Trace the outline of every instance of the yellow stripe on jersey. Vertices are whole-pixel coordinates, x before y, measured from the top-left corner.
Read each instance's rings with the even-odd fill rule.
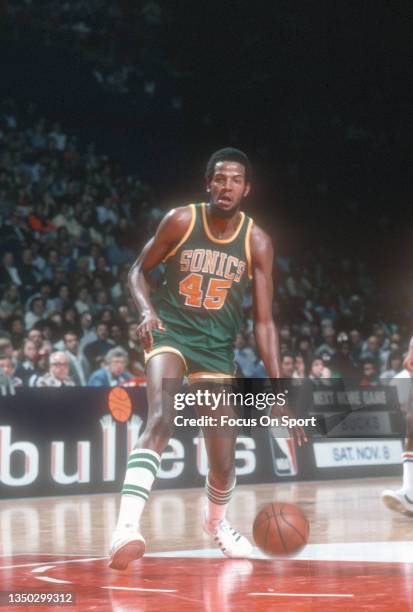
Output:
[[[209,240],[215,243],[220,244],[228,244],[235,240],[240,232],[244,222],[245,216],[243,212],[240,213],[241,215],[240,223],[232,236],[228,238],[224,239],[219,239],[213,236],[208,225],[206,212],[206,208],[205,203],[202,203],[201,206],[203,223],[205,232]]]
[[[163,260],[164,262],[171,257],[175,255],[179,248],[187,241],[191,234],[193,230],[195,224],[196,216],[195,205],[190,203],[191,215],[192,215],[190,223],[184,235],[177,245],[167,254]]]
[[[251,217],[249,220],[247,229],[245,237],[245,249],[247,261],[248,276],[251,280],[253,278],[252,261],[251,252],[250,237],[253,223],[253,219]]]
[[[145,362],[145,368],[147,365],[149,360],[156,355],[164,353],[172,353],[178,355],[182,360],[184,364],[186,372],[187,370],[187,364],[184,355],[177,349],[173,347],[167,346],[163,346],[152,350],[149,352],[145,352],[144,356]]]
[[[219,380],[232,379],[236,377],[230,374],[226,374],[218,372],[196,372],[188,374],[188,383],[190,384],[202,380]]]

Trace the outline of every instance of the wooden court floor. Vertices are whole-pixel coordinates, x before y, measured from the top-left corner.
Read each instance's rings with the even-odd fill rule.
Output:
[[[413,610],[413,519],[389,512],[380,501],[380,493],[385,488],[401,486],[399,480],[386,478],[244,486],[238,486],[230,506],[229,517],[236,528],[249,537],[254,517],[262,505],[272,501],[282,501],[300,505],[309,518],[311,529],[309,544],[297,557],[269,559],[256,550],[250,560],[226,560],[202,531],[201,520],[204,497],[202,488],[153,492],[147,505],[142,523],[142,530],[147,542],[147,554],[143,560],[131,564],[127,572],[116,572],[107,568],[107,554],[112,530],[116,522],[119,496],[114,494],[0,501],[0,605],[0,610],[17,608],[6,603],[4,592],[17,591],[57,593],[70,592],[76,595],[76,605],[69,608],[83,610],[198,610],[230,612],[240,610]],[[61,606],[48,605],[47,609],[62,610]]]

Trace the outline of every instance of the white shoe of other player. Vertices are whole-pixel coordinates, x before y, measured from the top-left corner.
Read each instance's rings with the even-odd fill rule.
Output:
[[[382,499],[384,504],[391,510],[413,517],[413,498],[407,495],[405,489],[400,489],[395,491],[391,490],[386,490],[382,492]]]
[[[203,528],[206,533],[214,538],[224,555],[230,558],[248,558],[251,554],[253,548],[250,542],[233,528],[226,519],[208,521],[205,517],[204,521]]]
[[[110,558],[109,567],[118,570],[124,570],[128,567],[129,563],[142,557],[144,554],[146,546],[145,541],[143,537],[136,528],[128,528],[124,528],[115,530],[110,547]]]

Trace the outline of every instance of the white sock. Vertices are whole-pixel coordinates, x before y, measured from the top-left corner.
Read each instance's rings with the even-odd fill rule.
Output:
[[[225,516],[228,505],[231,499],[234,488],[235,489],[236,479],[230,489],[224,490],[220,490],[212,486],[209,482],[209,479],[207,475],[205,487],[207,498],[207,521],[222,520]]]
[[[117,529],[122,528],[138,527],[143,510],[160,464],[161,457],[154,451],[147,449],[137,449],[132,451],[129,457],[122,494],[119,516],[117,525]]]
[[[413,452],[407,452],[402,453],[403,467],[403,488],[408,494],[409,498],[413,499]]]

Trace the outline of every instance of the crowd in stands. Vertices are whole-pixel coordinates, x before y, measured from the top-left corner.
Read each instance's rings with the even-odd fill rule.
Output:
[[[2,104],[0,121],[0,367],[16,386],[112,386],[144,378],[143,352],[136,338],[137,312],[127,288],[127,272],[139,249],[153,232],[163,213],[154,201],[149,187],[135,176],[124,176],[107,156],[98,154],[92,144],[84,148],[60,126],[37,117],[35,108],[18,109],[11,100]],[[383,321],[374,311],[375,285],[364,263],[350,258],[335,261],[333,266],[325,254],[314,251],[300,262],[280,255],[277,260],[277,296],[274,305],[274,314],[279,326],[283,376],[322,379],[337,376],[357,378],[365,386],[389,379],[402,369],[403,354],[408,338],[404,329],[395,319]],[[265,377],[265,369],[258,355],[252,325],[252,297],[249,291],[244,302],[245,323],[236,340],[235,357],[240,374],[247,377]],[[159,283],[159,274],[151,282]]]
[[[4,15],[9,30],[16,39],[20,39],[22,31],[27,33],[29,27],[45,45],[55,44],[63,39],[67,45],[80,52],[91,65],[91,74],[104,91],[120,95],[138,90],[151,96],[158,85],[153,76],[154,59],[147,59],[145,71],[136,60],[146,58],[148,48],[152,48],[159,37],[159,29],[163,24],[163,9],[158,2],[151,0],[136,3],[119,0],[73,0],[69,2],[58,0],[45,0],[41,2],[30,0],[8,0]]]
[[[17,384],[32,385],[89,384],[94,384],[92,375],[102,366],[109,349],[118,348],[125,352],[132,375],[141,377],[143,368],[142,351],[136,340],[136,311],[126,286],[127,273],[139,247],[153,230],[161,213],[151,200],[150,189],[135,176],[122,176],[106,156],[98,155],[92,145],[81,151],[78,142],[64,133],[60,126],[35,117],[33,107],[20,112],[10,100],[1,109],[0,132],[0,357],[11,357],[15,368],[13,375]],[[124,377],[122,372],[115,375],[117,379]],[[69,370],[62,365],[68,360]]]

